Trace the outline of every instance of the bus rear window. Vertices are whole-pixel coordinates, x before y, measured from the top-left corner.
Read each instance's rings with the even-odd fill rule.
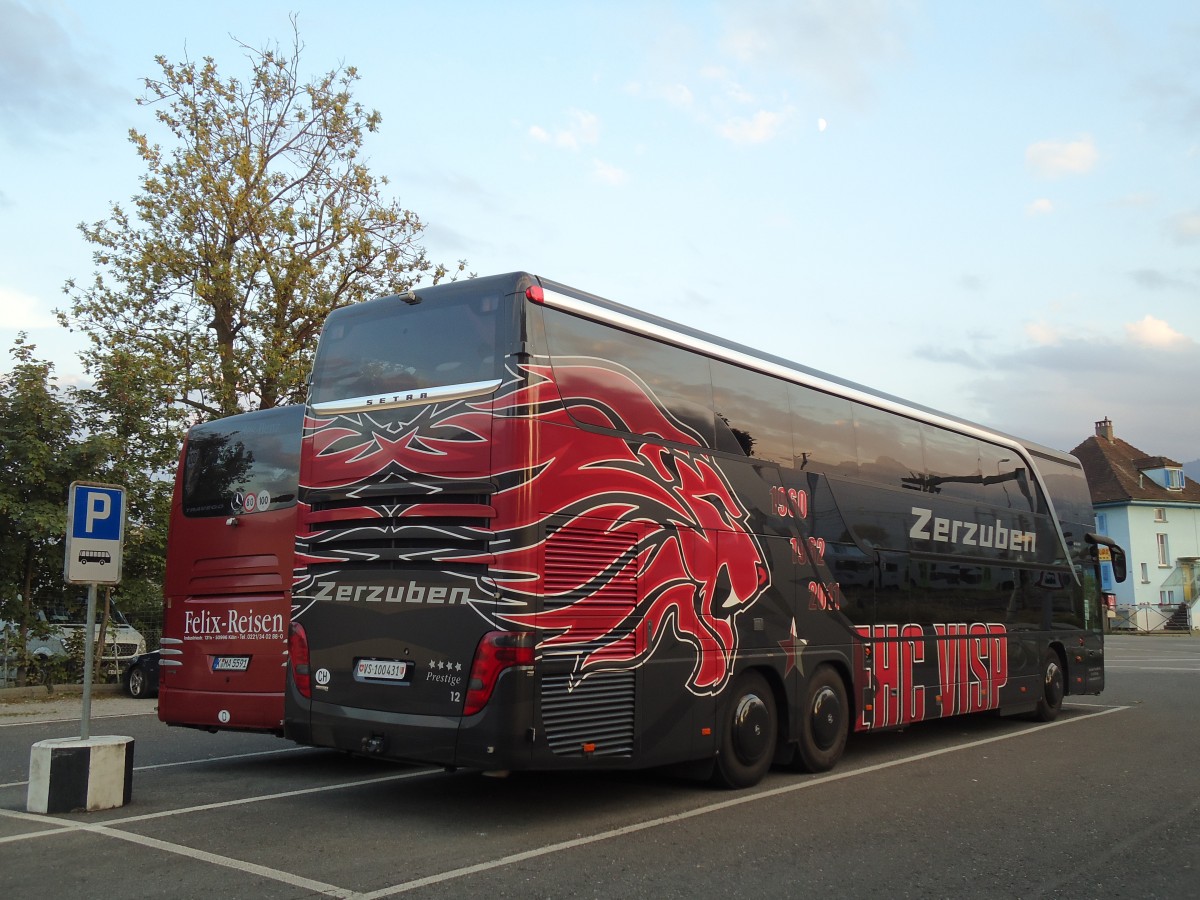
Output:
[[[313,404],[429,388],[489,381],[498,377],[498,333],[502,303],[499,292],[478,292],[467,284],[441,287],[428,300],[388,297],[342,309],[331,315],[322,334],[315,362],[309,400]]]
[[[183,472],[182,501],[184,515],[191,517],[240,515],[288,507],[296,503],[303,406],[295,405],[234,416],[195,426],[189,432]]]

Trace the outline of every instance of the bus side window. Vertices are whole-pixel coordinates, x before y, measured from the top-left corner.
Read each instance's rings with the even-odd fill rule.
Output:
[[[787,408],[787,386],[783,381],[713,359],[710,363],[712,375],[714,408],[716,413],[717,449],[791,467],[793,456],[791,425],[779,412]]]
[[[789,386],[789,399],[793,437],[795,469],[808,473],[857,475],[858,468],[851,401],[795,384]]]

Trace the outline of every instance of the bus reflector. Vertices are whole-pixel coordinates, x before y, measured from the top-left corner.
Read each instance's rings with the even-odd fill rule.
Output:
[[[528,300],[540,304],[544,304],[545,299],[544,292],[541,286],[537,285],[532,285],[526,289],[525,295]]]
[[[310,656],[306,633],[304,627],[296,622],[292,622],[289,629],[288,648],[289,662],[294,683],[303,697],[311,699],[312,693],[310,667]]]
[[[484,635],[477,648],[471,668],[463,715],[470,716],[480,711],[489,700],[500,674],[504,669],[516,666],[531,666],[534,662],[533,634],[526,632],[511,632],[495,631]]]

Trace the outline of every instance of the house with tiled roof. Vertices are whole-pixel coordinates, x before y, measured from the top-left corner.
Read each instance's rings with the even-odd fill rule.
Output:
[[[1104,586],[1117,596],[1118,618],[1142,630],[1157,630],[1170,623],[1200,631],[1200,484],[1186,477],[1181,462],[1144,452],[1115,436],[1113,423],[1107,418],[1096,423],[1095,434],[1071,451],[1081,461],[1089,482],[1098,531],[1112,538],[1126,550],[1129,574],[1125,582]]]

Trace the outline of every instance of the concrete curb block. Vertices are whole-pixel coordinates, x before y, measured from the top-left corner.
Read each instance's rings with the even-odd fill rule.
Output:
[[[39,741],[31,747],[27,803],[27,810],[32,813],[51,814],[78,810],[95,811],[116,808],[124,805],[131,800],[134,751],[134,738],[126,736],[95,736],[86,740],[79,738],[62,738]]]

